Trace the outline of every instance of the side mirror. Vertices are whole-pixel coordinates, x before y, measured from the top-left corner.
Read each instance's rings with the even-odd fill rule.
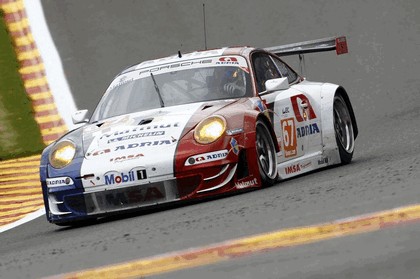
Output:
[[[265,83],[266,90],[262,92],[258,93],[261,94],[259,95],[274,92],[272,91],[284,90],[289,88],[289,84],[287,76],[282,78],[278,78],[272,79],[267,80]]]
[[[87,116],[88,114],[88,110],[78,110],[72,114],[72,118],[73,124],[76,124],[87,123],[89,120]]]

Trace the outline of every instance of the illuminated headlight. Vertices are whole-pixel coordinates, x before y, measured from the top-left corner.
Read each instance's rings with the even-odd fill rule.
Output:
[[[52,151],[50,154],[49,160],[52,167],[59,169],[62,168],[66,166],[71,162],[74,157],[76,151],[76,147],[75,146],[72,142],[68,141],[61,141],[53,147]]]
[[[200,122],[197,126],[194,132],[194,137],[197,142],[203,144],[207,144],[211,143],[215,141],[222,136],[226,129],[226,120],[223,118],[219,116],[214,116],[207,118]]]

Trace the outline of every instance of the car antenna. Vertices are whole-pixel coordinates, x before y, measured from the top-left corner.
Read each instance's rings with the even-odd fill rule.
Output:
[[[178,57],[181,58],[182,58],[182,55],[180,50],[178,50]]]
[[[204,27],[204,42],[205,50],[207,50],[207,42],[206,27],[206,18],[205,7],[205,3],[203,3],[203,21],[204,25],[203,23]]]

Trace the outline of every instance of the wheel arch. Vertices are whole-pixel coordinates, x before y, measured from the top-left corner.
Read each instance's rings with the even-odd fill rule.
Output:
[[[336,89],[335,94],[335,95],[339,95],[342,96],[349,110],[353,126],[354,133],[354,137],[356,140],[358,133],[358,128],[356,118],[354,112],[353,107],[350,101],[350,99],[345,89],[341,86],[340,86]]]
[[[277,154],[280,150],[280,147],[278,143],[276,135],[273,128],[273,124],[271,120],[263,113],[259,113],[261,114],[258,114],[255,120],[256,123],[259,120],[263,121],[267,126],[269,129],[270,134],[274,144]]]

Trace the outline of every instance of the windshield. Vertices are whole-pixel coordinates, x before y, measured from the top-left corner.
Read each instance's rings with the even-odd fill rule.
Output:
[[[92,122],[124,114],[143,111],[157,108],[184,104],[189,103],[225,99],[238,98],[252,95],[251,82],[248,68],[244,57],[220,57],[204,59],[204,61],[201,57],[200,61],[193,60],[181,63],[176,63],[150,69],[141,69],[118,76],[111,84],[98,105],[92,117]]]

